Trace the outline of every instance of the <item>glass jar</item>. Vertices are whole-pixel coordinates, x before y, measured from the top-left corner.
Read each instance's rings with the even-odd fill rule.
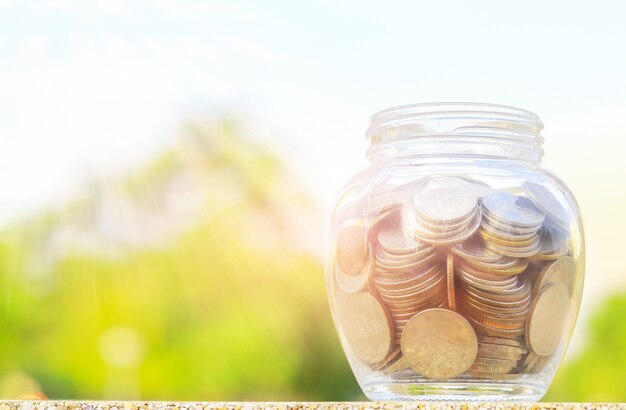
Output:
[[[545,394],[563,356],[572,333],[580,305],[584,272],[584,243],[582,223],[576,201],[564,183],[540,164],[543,155],[540,118],[527,110],[498,105],[474,103],[435,103],[411,105],[388,109],[375,114],[366,133],[370,145],[366,153],[371,163],[347,184],[332,214],[326,257],[326,277],[332,314],[346,355],[362,390],[370,400],[538,400]]]

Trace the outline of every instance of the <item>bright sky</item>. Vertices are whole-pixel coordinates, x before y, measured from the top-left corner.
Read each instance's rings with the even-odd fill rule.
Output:
[[[626,286],[626,270],[621,264],[626,228],[626,69],[626,2],[616,1],[390,1],[384,2],[319,0],[314,2],[221,0],[217,1],[94,1],[62,0],[34,1],[0,0],[0,192],[1,220],[55,198],[101,170],[123,166],[160,148],[183,114],[199,108],[232,107],[244,111],[280,136],[276,145],[285,146],[328,204],[345,180],[365,163],[363,134],[370,114],[380,109],[405,103],[448,100],[493,102],[523,107],[539,113],[546,126],[545,163],[568,183],[578,198],[585,218],[588,244],[588,277],[583,316],[597,301],[605,289]]]

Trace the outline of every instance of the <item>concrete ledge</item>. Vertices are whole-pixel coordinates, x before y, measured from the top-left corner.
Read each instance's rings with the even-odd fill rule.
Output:
[[[532,403],[510,402],[369,402],[152,402],[130,401],[47,401],[0,401],[0,410],[166,410],[320,410],[484,410],[500,409],[531,410],[567,410],[571,409],[600,410],[626,409],[626,403]]]

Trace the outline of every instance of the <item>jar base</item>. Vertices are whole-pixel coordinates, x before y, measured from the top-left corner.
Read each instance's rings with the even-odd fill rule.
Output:
[[[460,380],[452,382],[418,381],[379,380],[370,381],[362,386],[365,395],[372,401],[508,401],[519,401],[530,402],[539,401],[545,393],[548,386],[536,380],[498,381],[470,380]]]

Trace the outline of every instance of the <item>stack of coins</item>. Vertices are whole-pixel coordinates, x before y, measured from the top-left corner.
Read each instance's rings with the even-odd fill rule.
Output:
[[[551,222],[546,220],[541,229],[540,234],[540,238],[541,246],[536,255],[533,256],[533,259],[542,260],[555,260],[567,254],[568,250],[567,237],[567,232],[564,230],[559,228]]]
[[[478,206],[478,198],[473,186],[459,178],[445,177],[439,177],[430,180],[418,189],[413,202],[403,208],[404,218],[414,234],[423,242],[438,246],[461,242],[470,237],[479,228],[481,221],[480,210]]]
[[[493,251],[506,256],[521,258],[528,258],[538,253],[541,248],[539,232],[546,216],[534,206],[531,201],[526,198],[502,192],[497,192],[483,197],[481,209],[484,215],[479,233],[485,241],[486,246]]]
[[[376,200],[376,212],[364,212],[365,219],[350,219],[340,224],[335,234],[334,277],[341,294],[336,297],[338,313],[345,340],[358,360],[373,370],[391,374],[410,368],[421,377],[436,379],[459,377],[474,379],[511,380],[525,374],[542,372],[562,346],[563,331],[570,317],[570,307],[576,282],[575,260],[570,254],[568,215],[550,190],[537,184],[524,184],[520,196],[494,190],[482,184],[456,177],[439,177],[407,183],[372,195]]]
[[[516,377],[514,373],[517,367],[519,362],[528,351],[523,342],[516,339],[502,337],[478,335],[478,339],[479,345],[476,358],[470,368],[469,373],[472,376],[482,378],[511,379]]]
[[[446,285],[445,272],[441,263],[439,254],[434,247],[417,241],[402,228],[401,221],[398,214],[393,214],[381,223],[382,226],[378,233],[378,245],[376,249],[374,274],[372,284],[380,298],[388,309],[393,322],[397,343],[407,322],[418,312],[430,307],[437,307],[446,305],[445,289]]]
[[[462,309],[469,321],[480,334],[513,338],[524,335],[527,316],[531,300],[531,286],[527,279],[517,281],[517,277],[513,282],[496,280],[492,281],[483,277],[472,284],[465,282],[460,292]]]

